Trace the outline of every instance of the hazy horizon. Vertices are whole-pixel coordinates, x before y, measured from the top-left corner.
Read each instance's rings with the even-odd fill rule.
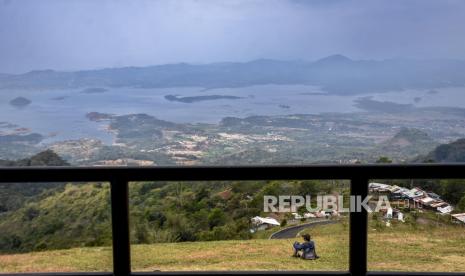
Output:
[[[177,1],[92,1],[82,0],[58,1],[54,0],[34,1],[0,0],[0,61],[0,72],[17,74],[37,70],[69,71],[134,66],[143,66],[179,63],[202,64],[220,62],[244,62],[258,59],[295,60],[311,61],[335,54],[341,54],[356,60],[376,60],[396,58],[431,59],[465,59],[465,16],[465,2],[452,0],[368,1],[235,0],[223,1],[201,0]]]
[[[121,68],[129,68],[133,67],[140,68],[155,66],[174,65],[182,64],[195,65],[206,65],[226,63],[249,63],[262,60],[266,60],[282,62],[303,62],[308,63],[317,62],[324,59],[339,56],[347,58],[353,61],[372,61],[379,62],[391,60],[412,60],[416,61],[437,60],[453,60],[458,61],[465,62],[465,58],[459,58],[455,59],[451,58],[429,58],[431,59],[423,58],[397,57],[388,58],[370,59],[354,59],[349,56],[342,54],[337,53],[311,60],[299,59],[277,59],[270,57],[266,57],[249,60],[239,61],[233,60],[229,60],[209,62],[186,62],[182,61],[169,63],[152,64],[140,65],[141,66],[128,65],[112,67],[102,66],[104,67],[84,68],[79,68],[67,70],[58,70],[54,68],[31,69],[27,71],[21,72],[10,73],[0,72],[0,74],[9,75],[18,75],[25,74],[36,71],[50,71],[65,72],[88,71]]]

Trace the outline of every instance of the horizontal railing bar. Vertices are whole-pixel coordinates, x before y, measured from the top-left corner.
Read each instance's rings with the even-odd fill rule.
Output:
[[[461,276],[465,275],[465,272],[387,272],[389,271],[383,272],[375,271],[371,271],[366,273],[366,275],[373,276],[420,276]]]
[[[197,181],[220,180],[283,180],[316,179],[350,179],[362,176],[369,179],[442,179],[465,178],[465,163],[457,163],[455,164],[435,164],[381,165],[377,164],[369,165],[317,165],[295,166],[236,166],[230,167],[214,166],[208,167],[204,166],[180,167],[8,167],[0,168],[0,182],[52,182],[73,181],[77,182],[84,181],[110,181],[115,179],[127,181]]]
[[[45,272],[43,273],[39,272],[36,272],[32,273],[0,273],[0,276],[113,276],[113,272]]]
[[[129,275],[140,276],[161,276],[165,275],[169,276],[182,275],[194,275],[198,276],[205,275],[220,275],[224,276],[233,275],[307,275],[338,276],[350,276],[351,274],[346,271],[341,272],[335,271],[165,271],[157,272],[138,272],[132,273]],[[113,276],[113,274],[105,272],[104,273],[82,272],[73,272],[69,273],[0,273],[0,276]]]
[[[205,275],[220,275],[224,276],[233,275],[317,275],[332,276],[330,275],[339,276],[347,276],[351,275],[350,273],[345,271],[341,272],[333,271],[165,271],[161,272],[136,272],[129,274],[136,276],[161,276],[165,275],[169,276],[182,275],[194,275],[198,276]],[[465,273],[457,272],[386,272],[370,271],[366,273],[369,276],[399,276],[403,275],[408,276],[463,276]],[[112,272],[81,272],[59,273],[42,273],[0,273],[0,276],[112,276]]]
[[[233,275],[308,275],[341,276],[351,276],[350,272],[346,271],[292,271],[165,271],[161,272],[139,272],[131,273],[131,275],[138,276],[161,276],[165,275],[170,276],[181,275],[179,276],[190,275],[194,275],[198,276],[203,275],[220,275],[224,276]]]

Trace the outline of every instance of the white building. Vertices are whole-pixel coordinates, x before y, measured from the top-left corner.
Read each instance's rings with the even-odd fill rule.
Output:
[[[447,205],[443,207],[438,207],[437,210],[442,214],[448,214],[452,212],[454,210],[452,206],[448,205]]]
[[[460,213],[462,214],[455,214],[451,216],[456,219],[460,222],[465,224],[465,213]]]
[[[398,221],[405,222],[404,220],[404,216],[403,213],[399,212],[398,211],[397,217]]]
[[[251,221],[254,226],[255,230],[264,230],[274,226],[280,226],[280,224],[276,219],[269,217],[264,217],[256,216],[251,219]]]

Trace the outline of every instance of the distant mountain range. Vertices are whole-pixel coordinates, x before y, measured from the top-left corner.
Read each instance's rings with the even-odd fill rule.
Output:
[[[70,72],[62,72],[50,70],[36,71],[18,75],[0,74],[0,89],[57,89],[99,87],[123,87],[156,88],[179,87],[229,88],[268,84],[284,84],[317,85],[329,93],[344,94],[353,94],[373,92],[381,92],[411,88],[416,89],[430,89],[451,86],[465,86],[465,61],[444,59],[426,60],[402,59],[390,59],[377,61],[371,60],[353,60],[341,55],[334,55],[313,62],[303,61],[283,61],[264,59],[241,63],[237,62],[227,62],[198,65],[182,63],[142,67],[111,68],[98,70],[90,70]]]

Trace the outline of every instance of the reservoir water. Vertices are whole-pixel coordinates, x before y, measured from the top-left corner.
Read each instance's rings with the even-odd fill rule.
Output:
[[[84,138],[97,138],[109,144],[112,140],[112,135],[104,130],[105,123],[90,122],[85,116],[88,112],[97,112],[121,115],[135,113],[145,113],[167,121],[183,123],[216,123],[226,116],[243,117],[258,115],[313,114],[328,112],[348,113],[362,111],[355,106],[355,100],[361,97],[371,96],[373,100],[410,104],[418,107],[437,106],[445,106],[465,108],[465,87],[454,87],[432,90],[409,90],[348,96],[334,95],[328,95],[318,87],[298,85],[262,85],[239,88],[227,88],[206,90],[198,87],[180,88],[147,89],[127,88],[108,88],[104,93],[82,93],[83,89],[55,90],[0,90],[0,122],[6,122],[17,125],[17,128],[27,128],[34,132],[40,133],[48,137],[44,142]],[[238,99],[220,99],[186,103],[166,100],[165,95],[176,95],[180,97],[190,97],[210,95],[225,95],[242,97]],[[20,108],[12,106],[9,101],[17,97],[25,97],[33,102],[29,105]],[[0,124],[0,133],[9,133],[9,129]]]

